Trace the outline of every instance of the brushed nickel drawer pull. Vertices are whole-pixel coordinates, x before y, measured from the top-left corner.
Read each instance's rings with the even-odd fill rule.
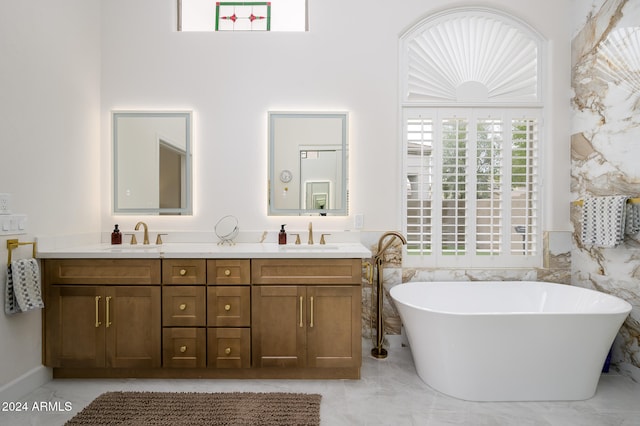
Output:
[[[231,306],[230,304],[226,304],[224,307],[225,311],[229,311],[231,310]]]
[[[229,276],[231,275],[231,270],[227,269],[224,271],[224,275],[228,277]]]
[[[225,354],[227,355],[231,354],[232,351],[230,347],[227,347],[225,350]]]
[[[101,322],[99,320],[99,302],[101,298],[101,296],[95,296],[95,327],[98,328],[101,324]]]
[[[185,269],[181,269],[179,272],[180,276],[186,276],[187,274],[187,270]]]
[[[314,298],[312,295],[310,298],[310,328],[313,328],[314,326]]]
[[[183,303],[179,305],[179,309],[183,311],[186,309],[187,305],[184,303]]]
[[[180,350],[181,353],[185,353],[187,351],[187,347],[186,345],[182,345],[179,350]]]

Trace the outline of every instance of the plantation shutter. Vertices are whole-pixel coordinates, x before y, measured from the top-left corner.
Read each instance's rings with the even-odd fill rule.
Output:
[[[437,266],[489,266],[508,259],[511,266],[528,266],[539,261],[539,161],[539,136],[540,118],[538,110],[463,108],[412,108],[405,111],[404,124],[405,168],[406,188],[405,192],[407,249],[408,256],[418,256]]]

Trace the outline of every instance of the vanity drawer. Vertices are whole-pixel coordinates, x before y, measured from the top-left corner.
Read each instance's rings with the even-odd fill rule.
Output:
[[[88,284],[137,285],[160,284],[160,273],[161,269],[160,260],[146,259],[45,259],[44,263],[45,279],[48,284]]]
[[[246,328],[208,328],[207,331],[207,366],[211,368],[249,368],[251,365],[251,346],[250,329]]]
[[[178,285],[182,284],[189,285],[204,285],[206,282],[206,261],[203,259],[164,259],[162,265],[162,280],[163,284],[167,284]]]
[[[209,286],[207,289],[207,325],[210,327],[246,327],[250,326],[251,296],[251,291],[249,286]]]
[[[206,366],[206,328],[163,328],[163,367],[174,368],[201,368]]]
[[[243,259],[239,260],[207,260],[207,284],[214,285],[250,284],[250,271],[251,273],[250,262],[248,259]]]
[[[206,294],[204,286],[162,286],[163,326],[185,326],[189,327],[200,326],[205,326],[206,322]]]
[[[252,264],[252,283],[261,285],[304,284],[341,285],[348,284],[357,285],[361,284],[361,259],[253,259]]]

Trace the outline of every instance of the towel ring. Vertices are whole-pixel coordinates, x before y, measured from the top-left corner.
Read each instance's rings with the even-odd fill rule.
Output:
[[[37,250],[37,242],[33,241],[34,242],[21,242],[17,239],[8,239],[6,243],[7,243],[8,257],[8,261],[7,265],[11,265],[12,257],[12,251],[22,245],[32,245],[32,255],[35,259]]]

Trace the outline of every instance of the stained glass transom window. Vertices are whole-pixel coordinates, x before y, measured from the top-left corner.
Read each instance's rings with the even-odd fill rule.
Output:
[[[215,27],[216,31],[270,31],[271,7],[271,2],[216,2],[216,23]]]
[[[256,1],[227,1],[205,0],[177,0],[177,30],[184,32],[245,32],[249,31],[260,32],[304,32],[309,30],[308,7],[308,0],[278,0]]]

